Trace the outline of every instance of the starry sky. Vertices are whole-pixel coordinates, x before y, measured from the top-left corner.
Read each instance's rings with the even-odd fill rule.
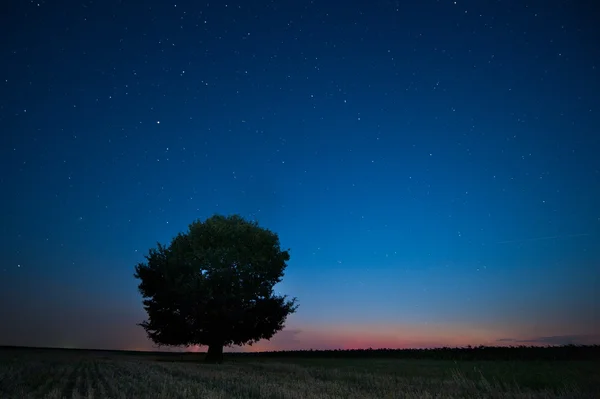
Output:
[[[299,298],[300,308],[277,337],[240,350],[258,350],[530,344],[600,343],[600,47],[593,45],[600,35],[592,2],[557,0],[433,0],[411,1],[372,0],[134,1],[10,1],[0,12],[0,125],[0,345],[17,345],[152,350],[142,328],[134,325],[146,318],[132,271],[155,242],[166,243],[195,219],[235,212],[277,232],[292,257],[279,291]]]

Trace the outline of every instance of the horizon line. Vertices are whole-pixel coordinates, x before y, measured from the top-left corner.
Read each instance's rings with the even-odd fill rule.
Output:
[[[235,351],[233,352],[224,352],[225,354],[254,355],[265,353],[283,353],[306,352],[339,352],[362,351],[395,351],[399,352],[406,351],[423,351],[457,349],[469,350],[473,349],[486,348],[516,349],[521,348],[537,348],[544,349],[562,347],[598,347],[600,344],[577,344],[573,343],[557,344],[551,344],[547,343],[534,345],[534,344],[527,345],[522,341],[517,345],[477,345],[455,346],[432,347],[394,348],[379,347],[373,348],[358,348],[346,349],[342,348],[330,349],[300,349],[278,350],[266,350],[254,352]],[[172,350],[170,351],[159,350],[131,349],[111,349],[52,347],[11,345],[0,345],[0,350],[7,349],[48,350],[83,351],[116,352],[126,352],[145,353],[150,354],[154,353],[161,354],[206,354],[205,351]],[[503,343],[508,341],[499,341]]]

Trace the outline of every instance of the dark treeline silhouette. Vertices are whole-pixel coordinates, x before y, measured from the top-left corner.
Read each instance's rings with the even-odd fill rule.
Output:
[[[600,345],[567,345],[563,346],[519,346],[497,347],[486,346],[453,348],[449,347],[426,349],[367,349],[337,350],[310,350],[255,352],[225,352],[225,357],[231,359],[239,358],[276,359],[310,358],[317,359],[387,359],[469,361],[570,361],[576,360],[585,361],[600,361]],[[5,346],[0,346],[0,355],[15,352],[41,353],[48,352],[71,354],[121,355],[151,358],[157,360],[184,361],[197,361],[199,357],[203,357],[207,353],[197,352],[151,352],[116,350],[73,349]]]
[[[462,361],[471,360],[587,360],[600,360],[600,345],[567,345],[563,346],[510,346],[506,347],[498,346],[485,346],[452,348],[448,347],[427,349],[365,349],[343,350],[311,350],[289,351],[255,352],[236,353],[229,355],[268,358],[339,358],[343,359],[354,358],[413,359],[452,360]]]

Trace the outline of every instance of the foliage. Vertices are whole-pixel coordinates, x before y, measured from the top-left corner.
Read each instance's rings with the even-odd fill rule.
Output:
[[[252,221],[247,221],[238,215],[228,216],[216,215],[203,221],[198,220],[190,224],[187,232],[178,234],[167,247],[158,243],[156,248],[151,248],[145,262],[136,266],[134,276],[140,280],[139,289],[149,319],[141,324],[150,339],[158,345],[175,346],[208,345],[210,354],[213,350],[217,358],[221,356],[223,346],[251,344],[263,339],[269,339],[284,327],[285,319],[297,309],[296,300],[273,294],[274,285],[281,281],[290,256],[288,251],[281,251],[278,235]]]

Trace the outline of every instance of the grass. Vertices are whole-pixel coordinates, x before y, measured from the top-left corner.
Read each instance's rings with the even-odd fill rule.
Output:
[[[354,359],[284,357],[278,358],[227,355],[227,363],[220,365],[201,364],[201,355],[146,354],[66,350],[0,349],[0,399],[17,398],[145,398],[149,399],[202,398],[272,398],[300,399],[327,398],[503,398],[600,398],[600,364],[596,361],[469,361],[360,358]]]

